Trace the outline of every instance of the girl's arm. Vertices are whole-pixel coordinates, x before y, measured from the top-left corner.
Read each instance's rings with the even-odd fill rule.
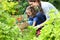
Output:
[[[33,19],[33,26],[36,26],[36,24],[38,20],[38,18],[36,17],[34,18]]]
[[[36,21],[34,21],[33,24],[34,27],[36,25]]]

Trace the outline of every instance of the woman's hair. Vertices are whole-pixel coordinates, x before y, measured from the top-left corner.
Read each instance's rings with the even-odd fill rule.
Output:
[[[40,2],[40,0],[39,0],[27,0],[30,2],[37,2],[35,1]]]
[[[31,11],[33,18],[36,14],[36,9],[35,11],[34,7],[29,6],[28,8],[27,6],[26,12],[27,10]],[[29,18],[29,15],[26,16]]]
[[[28,2],[38,2],[39,4],[38,8],[40,9],[40,12],[44,13],[42,8],[40,0],[28,0]]]
[[[30,2],[35,2],[35,0],[27,0]]]

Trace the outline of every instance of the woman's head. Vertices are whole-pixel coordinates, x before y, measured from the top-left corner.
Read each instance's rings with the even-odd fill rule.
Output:
[[[29,16],[35,16],[36,14],[36,12],[34,8],[29,6],[26,10],[26,14]]]
[[[39,5],[40,4],[40,0],[28,0],[28,3],[33,6]]]
[[[38,6],[38,7],[40,11],[40,12],[44,13],[41,5],[41,0],[28,0],[28,3],[31,4],[29,5],[33,7]]]

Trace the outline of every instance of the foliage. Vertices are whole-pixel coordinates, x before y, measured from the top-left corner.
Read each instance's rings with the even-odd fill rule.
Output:
[[[22,33],[22,37],[23,35],[22,40],[32,40],[35,36],[36,38],[36,28],[33,27],[33,26],[29,26],[25,29],[24,30]]]
[[[19,2],[14,2],[2,1],[0,4],[0,10],[3,11],[7,12],[11,14],[15,14],[16,10],[15,11],[15,7],[18,3]]]
[[[18,32],[20,32],[17,27],[18,26],[14,26],[12,27],[0,22],[0,40],[16,40],[20,37],[19,36],[20,33]]]
[[[46,26],[45,24],[43,29],[42,27],[41,33],[38,38],[37,36],[36,38],[36,31],[37,29],[32,26],[28,26],[27,29],[26,27],[22,33],[21,28],[20,30],[16,24],[15,25],[16,19],[14,17],[13,18],[11,14],[23,14],[28,4],[26,1],[27,0],[21,0],[19,3],[15,0],[16,1],[12,0],[14,1],[9,0],[11,1],[6,0],[2,0],[1,2],[0,0],[0,40],[60,40],[60,13],[56,14],[56,16],[53,12],[55,11],[53,9],[50,13],[50,19],[47,23],[46,21]],[[56,1],[57,1],[58,0],[56,0]],[[24,15],[24,17],[25,17],[25,16]],[[26,21],[26,18],[25,19]]]
[[[54,14],[54,10],[53,9],[50,13],[50,20],[49,20],[41,31],[41,34],[38,39],[41,40],[60,40],[59,36],[60,38],[60,28],[59,30],[60,26],[60,23],[59,25],[60,21],[60,16],[59,18],[60,14],[58,13],[59,14]]]
[[[35,29],[31,26],[29,26],[26,30],[25,28],[23,32],[19,31],[18,27],[16,26],[9,26],[5,24],[0,22],[0,40],[30,40],[34,38],[36,34],[34,33],[36,33],[36,29]]]
[[[21,0],[17,6],[16,7],[16,8],[18,12],[16,13],[20,14],[24,14],[25,11],[27,6],[28,6],[28,4],[27,0]]]
[[[8,14],[10,13],[4,12],[0,12],[0,22],[4,23],[10,26],[16,25],[14,24],[16,21],[17,20],[13,17],[10,17],[12,16]]]

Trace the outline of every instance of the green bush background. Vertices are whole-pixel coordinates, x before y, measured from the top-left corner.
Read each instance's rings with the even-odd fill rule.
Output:
[[[0,40],[60,40],[60,12],[56,15],[54,15],[54,10],[50,11],[50,19],[51,17],[50,21],[47,22],[45,26],[44,24],[44,28],[41,30],[41,34],[38,38],[34,35],[37,35],[35,34],[36,32],[36,28],[34,28],[31,26],[30,26],[26,29],[25,30],[22,34],[21,30],[19,30],[18,26],[16,24],[16,20],[15,16],[19,15],[24,14],[25,10],[28,5],[27,0],[0,0]],[[55,5],[57,9],[60,10],[60,6],[59,3],[60,5],[60,0],[42,0],[44,1],[48,1],[52,3],[53,5],[54,3],[54,7]],[[58,4],[58,5],[57,6],[57,4]],[[28,31],[27,32],[27,30],[28,30]]]

